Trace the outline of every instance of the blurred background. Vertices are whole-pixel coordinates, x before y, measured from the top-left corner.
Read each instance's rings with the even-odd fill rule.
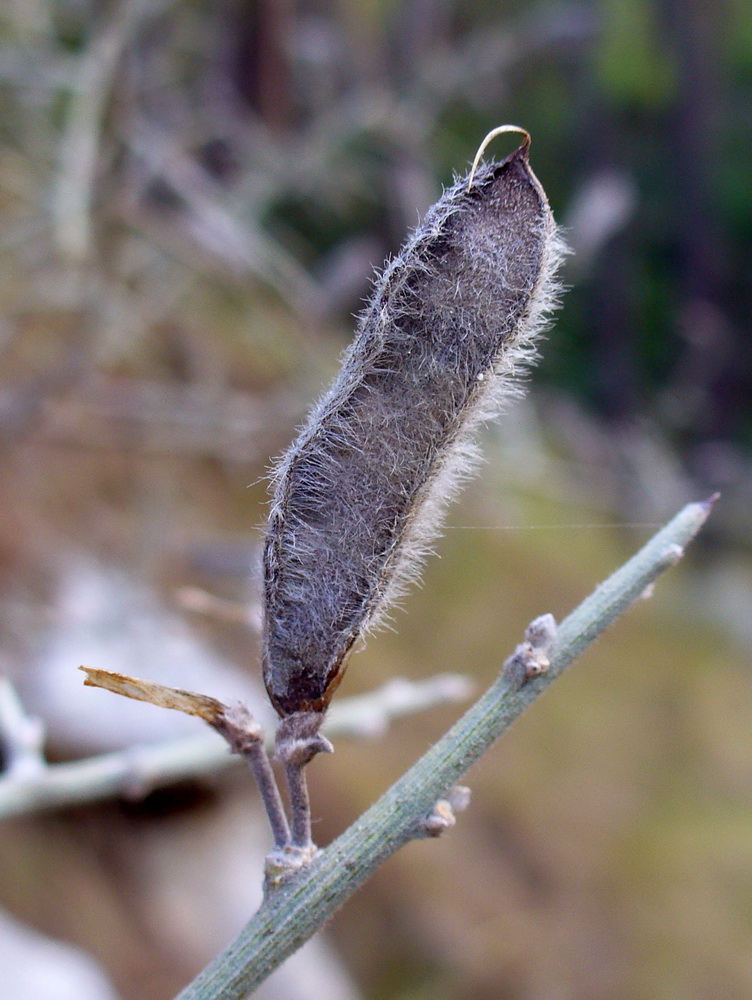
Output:
[[[387,631],[354,658],[339,697],[366,692],[389,678],[458,670],[485,686],[536,614],[563,616],[685,502],[722,491],[711,521],[683,564],[585,656],[469,775],[474,804],[442,841],[412,845],[390,861],[263,995],[281,1000],[606,1000],[748,998],[752,992],[752,563],[752,341],[748,325],[752,300],[752,6],[739,0],[569,0],[463,4],[449,0],[7,0],[0,9],[0,451],[0,670],[13,680],[26,711],[44,722],[47,760],[57,762],[194,733],[199,723],[81,687],[80,662],[247,702],[269,721],[259,680],[257,560],[266,508],[268,469],[336,368],[374,273],[456,172],[464,173],[486,131],[508,121],[532,133],[532,162],[574,252],[566,265],[567,294],[525,398],[484,435],[485,467],[452,510],[439,553]],[[161,1000],[172,996],[243,924],[257,904],[267,835],[245,773],[235,771],[92,804],[3,818],[0,851],[1,1000]],[[458,715],[455,705],[398,722],[375,742],[338,740],[336,754],[310,767],[317,842],[325,844],[382,792]]]

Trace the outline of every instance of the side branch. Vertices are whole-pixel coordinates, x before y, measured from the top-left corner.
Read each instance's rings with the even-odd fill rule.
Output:
[[[269,886],[264,902],[241,934],[178,996],[177,1000],[244,1000],[269,974],[304,943],[379,866],[409,840],[426,835],[426,822],[438,801],[447,798],[460,777],[584,649],[644,593],[661,573],[677,562],[710,513],[713,501],[689,504],[561,623],[547,654],[547,670],[533,677],[508,669],[467,712],[402,778],[329,847],[317,854],[309,865],[277,884]]]

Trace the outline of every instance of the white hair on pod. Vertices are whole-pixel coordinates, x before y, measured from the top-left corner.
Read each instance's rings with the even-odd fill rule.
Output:
[[[264,554],[265,617],[263,657],[264,680],[272,703],[282,717],[299,712],[323,712],[343,674],[353,642],[376,623],[416,576],[440,527],[446,505],[478,465],[477,425],[497,415],[507,399],[521,392],[519,379],[536,358],[535,343],[557,301],[559,288],[555,277],[564,249],[543,190],[528,164],[529,138],[507,159],[475,168],[488,140],[500,131],[495,129],[481,147],[472,171],[445,192],[375,282],[373,293],[338,375],[277,467]]]

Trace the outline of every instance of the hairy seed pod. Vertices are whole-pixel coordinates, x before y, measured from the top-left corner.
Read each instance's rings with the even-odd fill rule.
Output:
[[[503,161],[487,164],[446,190],[377,281],[339,374],[278,466],[264,554],[265,617],[263,657],[264,680],[272,703],[280,715],[324,711],[343,675],[350,649],[415,575],[437,532],[443,508],[478,461],[473,439],[479,423],[497,414],[503,399],[518,390],[517,376],[535,357],[534,343],[556,298],[554,274],[563,252],[545,194],[528,163],[529,135],[521,147]]]

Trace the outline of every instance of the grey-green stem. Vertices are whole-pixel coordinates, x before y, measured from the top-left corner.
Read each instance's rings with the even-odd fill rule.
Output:
[[[681,558],[685,547],[705,522],[713,500],[688,505],[560,624],[551,648],[548,672],[524,682],[507,670],[467,712],[417,763],[344,833],[303,868],[267,891],[263,904],[237,938],[179,994],[178,1000],[243,1000],[290,955],[297,950],[382,863],[408,841],[425,834],[425,819],[465,772],[582,651],[650,587],[655,578]]]

